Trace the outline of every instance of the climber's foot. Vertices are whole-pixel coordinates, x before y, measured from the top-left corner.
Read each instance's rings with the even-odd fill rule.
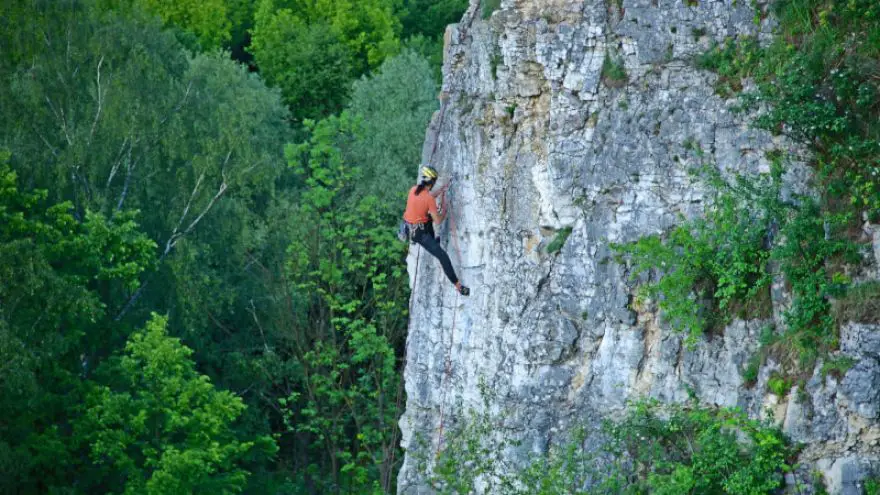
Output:
[[[455,285],[456,289],[461,295],[465,296],[469,296],[470,292],[470,289],[459,282]]]

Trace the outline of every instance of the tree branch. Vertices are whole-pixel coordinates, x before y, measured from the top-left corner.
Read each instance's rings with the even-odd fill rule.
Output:
[[[166,123],[171,117],[173,115],[177,113],[182,107],[185,104],[192,87],[192,81],[190,81],[187,86],[185,93],[181,100],[175,108],[159,122],[158,127],[160,127]]]
[[[97,97],[98,107],[90,130],[89,137],[87,141],[87,145],[90,145],[100,116],[102,111],[102,104],[103,100],[101,84],[101,67],[105,57],[102,55],[98,63],[96,71]]]
[[[37,130],[35,126],[34,125],[33,129],[36,135],[43,141],[46,146],[50,151],[55,158],[58,158],[58,152],[56,148],[50,144],[46,138]]]
[[[261,334],[263,340],[265,352],[271,352],[266,339],[265,334],[257,316],[255,306],[252,299],[249,300],[250,306],[248,310],[251,314],[255,323]]]
[[[108,189],[119,168],[125,155],[125,149],[126,145],[129,145],[129,149],[128,154],[130,160],[131,148],[129,144],[129,137],[126,137],[121,145],[117,160],[112,167],[105,186]]]
[[[73,144],[72,140],[68,132],[66,120],[63,114],[63,109],[58,110],[52,102],[48,95],[44,97],[53,113],[53,114],[59,121],[66,140],[69,146]]]
[[[203,171],[197,182],[178,223],[168,240],[162,254],[158,259],[157,264],[161,264],[168,255],[182,238],[192,232],[205,215],[209,212],[226,191],[228,187],[225,171],[225,167],[228,163],[232,154],[232,149],[227,154],[221,169],[221,173],[223,180],[217,192],[199,215],[181,232],[179,229],[187,215],[193,199],[197,193],[205,174]],[[135,292],[114,320],[119,321],[128,312],[135,302],[140,296],[148,284],[146,280]]]
[[[132,173],[141,157],[138,157],[132,164],[131,157],[131,146],[129,149],[127,161],[127,170],[122,192],[121,192],[119,200],[116,207],[116,212],[121,211],[123,204],[126,199]]]

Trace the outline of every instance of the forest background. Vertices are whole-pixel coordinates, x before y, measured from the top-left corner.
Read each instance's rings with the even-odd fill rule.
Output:
[[[460,19],[468,0],[8,0],[0,16],[0,372],[0,493],[391,493],[401,459],[397,421],[405,402],[400,382],[409,290],[404,261],[406,246],[396,241],[394,229],[418,164],[427,124],[437,108],[444,26]]]

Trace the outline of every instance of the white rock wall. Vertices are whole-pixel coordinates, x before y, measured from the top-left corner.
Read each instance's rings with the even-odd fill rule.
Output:
[[[696,163],[684,143],[696,141],[722,171],[768,171],[764,151],[789,145],[749,127],[743,116],[730,111],[737,101],[722,99],[713,92],[714,74],[696,69],[691,58],[728,36],[747,35],[769,38],[769,20],[756,25],[750,1],[702,0],[693,8],[678,0],[623,0],[621,8],[600,0],[508,0],[487,20],[481,19],[478,0],[474,0],[461,23],[448,31],[444,70],[445,110],[435,115],[425,146],[425,162],[436,147],[433,162],[444,176],[457,179],[450,190],[451,216],[443,233],[444,244],[465,284],[472,288],[471,298],[458,297],[432,256],[411,248],[409,266],[414,286],[406,371],[407,410],[400,422],[408,455],[399,476],[400,493],[430,493],[416,459],[434,451],[438,438],[469,408],[482,409],[481,382],[494,391],[493,411],[505,411],[504,435],[524,441],[519,452],[510,452],[512,465],[530,452],[543,452],[572,426],[619,414],[628,399],[648,396],[667,401],[684,401],[691,389],[704,404],[741,407],[757,418],[771,408],[794,439],[807,443],[802,462],[827,473],[832,490],[852,494],[872,466],[880,467],[880,338],[874,329],[856,325],[843,329],[842,352],[865,358],[840,381],[816,373],[806,386],[809,400],[798,403],[796,391],[782,399],[765,391],[774,362],[763,369],[755,387],[745,387],[740,372],[756,348],[762,322],[736,322],[719,335],[705,337],[692,352],[650,312],[632,306],[633,285],[624,267],[612,261],[609,245],[657,233],[702,210],[704,191],[686,172]],[[606,52],[622,56],[629,79],[623,87],[609,87],[600,76]],[[548,254],[547,247],[563,228],[573,229],[561,251]],[[792,174],[791,183],[800,188],[805,174]]]

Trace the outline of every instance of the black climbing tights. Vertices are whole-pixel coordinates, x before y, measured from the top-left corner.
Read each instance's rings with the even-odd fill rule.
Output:
[[[414,236],[413,240],[422,246],[431,254],[439,260],[448,279],[454,284],[458,283],[458,279],[452,266],[451,260],[447,254],[438,243],[434,236],[433,226],[429,222],[423,229],[419,229]]]

